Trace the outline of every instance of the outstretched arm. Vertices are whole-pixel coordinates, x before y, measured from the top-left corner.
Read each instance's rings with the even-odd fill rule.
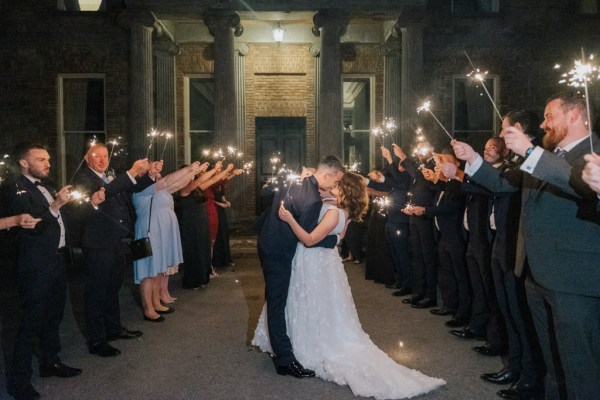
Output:
[[[193,177],[195,175],[200,172],[202,167],[199,162],[195,162],[190,165],[174,172],[166,176],[162,179],[157,182],[156,191],[167,189],[171,194],[183,188]]]
[[[326,237],[333,229],[337,224],[339,220],[339,211],[334,209],[328,210],[325,214],[321,221],[313,231],[309,233],[304,230],[293,217],[292,214],[281,204],[279,211],[279,218],[288,223],[296,236],[305,246],[309,247],[318,243]]]

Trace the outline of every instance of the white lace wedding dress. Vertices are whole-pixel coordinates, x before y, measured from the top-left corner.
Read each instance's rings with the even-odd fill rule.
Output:
[[[398,364],[374,344],[362,329],[357,313],[346,274],[337,249],[313,248],[307,249],[299,243],[292,264],[292,271],[289,292],[286,307],[287,330],[293,346],[295,356],[304,367],[315,370],[317,376],[341,385],[348,385],[355,395],[380,399],[397,399],[410,398],[433,390],[445,384],[445,380],[429,377],[417,371]],[[251,343],[266,352],[271,352],[266,321],[266,307],[264,307]],[[340,233],[345,226],[344,213],[339,211],[340,219],[332,233]],[[320,218],[330,209],[338,209],[334,206],[325,204],[322,208]]]

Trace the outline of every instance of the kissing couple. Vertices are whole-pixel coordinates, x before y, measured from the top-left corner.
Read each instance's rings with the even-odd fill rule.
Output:
[[[339,158],[330,155],[323,158],[314,173],[303,173],[303,181],[284,190],[277,182],[271,182],[262,191],[272,198],[271,207],[263,213],[256,224],[258,231],[258,251],[265,280],[265,295],[266,303],[259,320],[252,343],[263,351],[271,353],[278,374],[301,378],[318,376],[341,385],[348,385],[355,395],[385,399],[399,399],[411,397],[431,391],[445,384],[443,380],[426,376],[420,372],[398,364],[376,346],[362,329],[342,262],[336,246],[345,233],[349,220],[360,221],[368,208],[368,196],[364,178],[351,172],[347,172]]]

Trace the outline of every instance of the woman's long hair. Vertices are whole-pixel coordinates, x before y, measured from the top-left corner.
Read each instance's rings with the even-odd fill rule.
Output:
[[[347,210],[349,214],[349,219],[361,222],[367,211],[369,201],[367,192],[367,188],[363,177],[351,172],[346,172],[340,181],[339,186],[340,194],[339,207]]]

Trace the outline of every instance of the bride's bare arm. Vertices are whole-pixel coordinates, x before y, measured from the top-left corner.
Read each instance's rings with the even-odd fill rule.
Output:
[[[337,224],[339,220],[339,211],[336,209],[331,209],[327,211],[322,219],[312,232],[308,233],[300,226],[289,211],[281,204],[279,211],[279,218],[288,223],[296,236],[305,246],[309,247],[319,242],[329,235],[329,234]]]

